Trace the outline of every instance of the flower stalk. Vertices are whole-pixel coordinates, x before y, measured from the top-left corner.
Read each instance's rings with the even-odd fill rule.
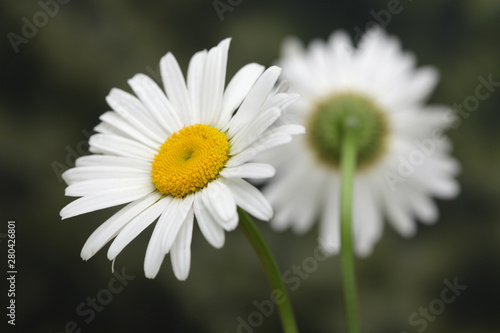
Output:
[[[282,277],[276,262],[268,247],[252,219],[244,210],[238,207],[239,221],[239,226],[252,246],[260,260],[269,281],[272,290],[280,293],[283,301],[277,304],[284,333],[298,333],[297,325],[289,297],[283,282]]]
[[[344,129],[341,154],[341,212],[341,270],[346,320],[349,333],[360,333],[360,328],[358,304],[353,246],[352,237],[352,205],[353,185],[357,162],[356,135],[357,119],[348,117],[345,120],[343,128]]]

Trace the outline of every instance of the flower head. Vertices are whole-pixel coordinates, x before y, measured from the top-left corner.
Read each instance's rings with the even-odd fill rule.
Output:
[[[61,210],[62,219],[122,204],[128,204],[104,222],[88,239],[81,252],[82,258],[87,260],[115,237],[108,251],[108,258],[112,260],[140,233],[156,220],[157,222],[147,248],[144,266],[146,277],[156,277],[165,255],[170,253],[174,273],[179,280],[187,279],[190,267],[190,247],[195,216],[203,235],[212,246],[219,248],[223,246],[225,238],[224,231],[234,230],[238,224],[237,205],[261,220],[269,220],[273,215],[271,206],[259,191],[241,178],[264,178],[273,176],[275,171],[271,165],[247,162],[259,153],[273,146],[291,141],[291,135],[303,132],[303,127],[295,125],[276,125],[283,109],[298,97],[288,92],[285,84],[273,89],[281,71],[277,66],[264,70],[263,66],[252,63],[240,69],[224,90],[227,56],[230,40],[226,38],[216,47],[196,53],[190,60],[186,82],[174,56],[170,52],[161,59],[160,66],[165,92],[150,78],[142,74],[136,75],[128,82],[137,97],[119,89],[112,89],[106,100],[112,109],[101,116],[101,123],[94,129],[98,132],[89,139],[91,155],[78,158],[75,167],[62,174],[68,185],[66,196],[80,197]]]
[[[353,233],[355,250],[360,255],[368,255],[382,234],[384,217],[403,236],[412,236],[416,231],[415,218],[425,223],[434,223],[439,215],[432,197],[451,198],[458,194],[459,187],[454,177],[459,169],[458,163],[449,156],[450,142],[442,133],[452,122],[450,108],[443,106],[429,106],[424,103],[438,81],[436,70],[430,67],[416,68],[413,55],[402,51],[398,40],[388,36],[380,29],[371,31],[362,39],[358,47],[353,46],[349,37],[343,32],[333,33],[328,42],[314,41],[306,51],[296,40],[289,40],[285,43],[282,57],[279,63],[283,69],[283,75],[303,98],[288,110],[295,116],[295,120],[306,127],[306,135],[298,137],[289,144],[278,147],[265,154],[263,160],[277,166],[277,175],[263,192],[277,211],[271,225],[280,230],[290,227],[299,234],[308,231],[318,217],[320,224],[320,244],[331,253],[339,252],[340,245],[339,206],[340,186],[340,157],[342,132],[347,121],[353,125],[357,151],[357,167],[353,196]]]

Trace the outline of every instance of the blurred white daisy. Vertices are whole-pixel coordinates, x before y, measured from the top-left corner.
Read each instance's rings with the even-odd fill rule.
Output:
[[[287,105],[297,99],[298,95],[288,93],[285,84],[273,89],[282,69],[273,66],[265,71],[262,65],[251,63],[240,69],[225,88],[226,63],[230,39],[225,39],[216,47],[196,53],[190,61],[186,81],[174,56],[170,52],[161,59],[160,66],[165,92],[149,77],[138,73],[128,82],[137,97],[118,89],[112,89],[106,100],[113,110],[105,113],[99,118],[103,121],[94,129],[98,132],[89,139],[91,155],[78,158],[75,167],[62,174],[68,185],[65,195],[79,198],[61,210],[62,219],[122,204],[128,204],[102,224],[88,239],[81,252],[82,259],[89,259],[114,237],[107,256],[111,261],[141,232],[158,219],[147,248],[144,265],[145,275],[150,278],[156,277],[165,255],[170,252],[173,271],[179,280],[187,279],[190,267],[192,230],[195,217],[203,235],[212,246],[219,248],[223,246],[225,238],[224,230],[229,231],[238,226],[237,205],[260,220],[269,220],[272,216],[272,208],[261,192],[241,178],[264,178],[273,176],[276,170],[268,164],[246,163],[260,152],[276,145],[291,141],[291,135],[303,132],[305,128],[295,125],[276,126],[276,122]]]
[[[345,32],[334,32],[327,43],[313,41],[307,51],[294,39],[286,40],[279,65],[283,67],[283,75],[302,97],[288,111],[295,116],[294,121],[306,126],[306,135],[295,138],[292,142],[265,153],[260,160],[271,163],[277,168],[277,173],[264,192],[277,212],[271,224],[279,231],[290,227],[297,233],[307,232],[315,221],[319,221],[319,241],[329,253],[338,253],[340,245],[339,208],[340,182],[339,161],[340,155],[341,121],[351,115],[359,122],[358,145],[358,165],[354,183],[353,206],[353,241],[357,255],[369,255],[382,234],[384,217],[403,236],[413,236],[416,231],[415,218],[429,225],[438,219],[438,211],[432,197],[449,198],[456,196],[460,188],[454,177],[460,167],[450,155],[451,143],[441,132],[452,123],[446,106],[430,106],[424,104],[438,81],[436,69],[428,67],[416,68],[414,55],[402,51],[398,39],[387,36],[382,30],[369,31],[356,49]]]

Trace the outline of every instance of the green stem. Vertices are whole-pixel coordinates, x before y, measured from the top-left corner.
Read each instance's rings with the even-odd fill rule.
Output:
[[[298,331],[294,315],[288,294],[282,280],[278,266],[268,247],[250,216],[242,209],[238,206],[239,222],[239,227],[240,227],[257,254],[265,271],[272,289],[276,296],[276,298],[280,298],[280,302],[278,302],[278,307],[283,328],[284,333],[297,333]]]
[[[354,257],[352,239],[352,202],[353,182],[356,169],[356,149],[355,134],[353,130],[354,125],[346,122],[344,129],[345,129],[342,145],[341,158],[341,174],[342,176],[341,187],[341,254],[342,280],[346,319],[349,333],[359,333],[360,329],[355,271]]]

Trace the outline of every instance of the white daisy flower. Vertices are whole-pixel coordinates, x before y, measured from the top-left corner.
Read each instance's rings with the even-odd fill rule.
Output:
[[[298,96],[287,92],[286,84],[273,89],[281,71],[277,66],[265,70],[263,66],[253,63],[242,67],[224,89],[227,57],[230,39],[225,39],[216,47],[196,53],[190,61],[186,81],[174,56],[170,52],[161,59],[160,66],[165,92],[148,76],[138,74],[128,81],[137,97],[118,89],[112,89],[106,100],[112,109],[101,116],[101,123],[94,129],[98,132],[89,139],[91,155],[78,158],[75,167],[62,174],[68,185],[65,194],[72,197],[80,197],[61,210],[62,219],[122,204],[128,204],[102,224],[88,239],[80,254],[84,260],[89,259],[114,237],[107,256],[111,261],[141,232],[158,219],[147,248],[144,265],[145,275],[149,278],[155,278],[166,254],[170,253],[174,273],[179,280],[186,279],[190,270],[191,244],[194,216],[203,235],[213,247],[222,248],[225,238],[224,230],[231,231],[238,226],[237,205],[260,220],[269,220],[273,213],[270,204],[258,190],[241,178],[266,178],[274,175],[275,169],[267,164],[247,162],[262,151],[276,145],[291,141],[291,135],[303,132],[303,127],[295,125],[276,126],[276,122],[287,105],[296,100]]]
[[[438,210],[432,198],[452,198],[460,191],[455,177],[460,166],[449,154],[452,145],[441,132],[452,123],[450,108],[443,106],[430,106],[424,104],[438,81],[437,71],[431,67],[416,68],[413,54],[403,52],[398,40],[388,36],[381,30],[373,30],[355,48],[346,32],[333,33],[328,42],[314,41],[306,51],[295,39],[285,42],[279,65],[283,67],[283,75],[302,97],[289,110],[306,128],[306,135],[297,137],[292,142],[269,151],[261,161],[269,162],[277,168],[277,175],[263,191],[277,212],[271,224],[279,231],[290,227],[297,233],[307,232],[318,218],[319,224],[319,241],[329,253],[338,253],[340,246],[339,206],[340,196],[340,160],[341,121],[352,114],[359,121],[357,169],[354,183],[353,206],[353,242],[358,255],[369,255],[382,234],[384,217],[402,235],[408,237],[416,233],[415,218],[429,225],[438,219]]]

